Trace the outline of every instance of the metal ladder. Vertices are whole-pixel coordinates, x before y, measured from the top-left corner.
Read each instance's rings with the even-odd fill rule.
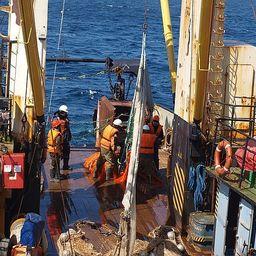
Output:
[[[224,57],[223,50],[224,44],[223,40],[223,36],[225,32],[224,27],[224,23],[225,19],[224,15],[225,5],[225,0],[217,0],[214,6],[214,10],[212,28],[212,36],[210,52],[210,64],[209,77],[208,92],[206,102],[206,114],[207,118],[205,124],[206,128],[212,132],[211,127],[214,127],[215,121],[213,116],[221,116],[224,110],[222,106],[216,103],[211,102],[212,100],[223,102],[223,95],[224,75],[222,66]]]

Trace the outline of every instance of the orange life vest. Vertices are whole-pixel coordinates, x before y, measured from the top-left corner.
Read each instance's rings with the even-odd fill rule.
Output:
[[[154,147],[156,136],[154,134],[148,133],[143,133],[141,138],[140,151],[141,154],[154,154]]]
[[[56,141],[57,137],[61,136],[61,132],[57,131],[59,130],[51,129],[48,133],[48,141],[47,139],[48,151],[50,153],[56,153],[56,154],[60,153],[60,146],[59,148],[56,144]]]
[[[60,119],[61,125],[60,123],[60,128],[61,134],[63,134],[67,128],[68,124],[68,122],[69,121],[65,120]]]
[[[157,129],[155,133],[155,131],[154,127],[152,123],[149,123],[150,133],[153,134],[154,134],[158,137],[161,133],[162,129],[162,125],[159,124]]]
[[[108,150],[112,149],[111,148],[111,139],[118,131],[119,130],[110,125],[108,125],[104,130],[102,136],[102,138],[100,142],[101,146],[102,147]]]

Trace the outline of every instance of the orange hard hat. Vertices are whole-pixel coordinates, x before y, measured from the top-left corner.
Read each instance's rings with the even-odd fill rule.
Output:
[[[61,123],[61,121],[57,119],[55,120],[53,120],[51,124],[52,129],[53,128],[57,128]]]
[[[156,115],[153,117],[153,121],[158,121],[159,123],[159,117],[160,116]]]

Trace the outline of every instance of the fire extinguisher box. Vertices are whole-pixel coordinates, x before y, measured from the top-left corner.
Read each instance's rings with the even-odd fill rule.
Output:
[[[24,164],[25,154],[23,153],[11,153],[13,154],[9,154],[3,155],[1,157],[1,161],[3,180],[3,184],[5,189],[20,189],[24,188]]]

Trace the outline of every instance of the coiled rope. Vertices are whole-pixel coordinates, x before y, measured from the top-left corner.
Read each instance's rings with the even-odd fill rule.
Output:
[[[196,211],[197,211],[202,207],[203,203],[203,192],[205,191],[206,187],[205,179],[206,177],[205,166],[202,164],[200,164],[196,166],[196,168],[193,166],[190,167],[188,185],[188,189],[193,192],[194,192],[194,206]]]

